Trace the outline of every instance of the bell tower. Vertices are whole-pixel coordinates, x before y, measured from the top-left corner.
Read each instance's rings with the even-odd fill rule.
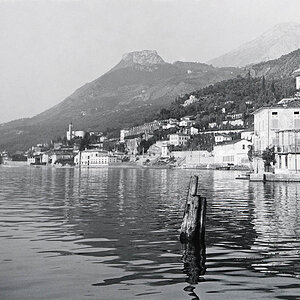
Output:
[[[67,140],[70,140],[68,141],[72,140],[73,136],[73,124],[71,123],[70,122],[69,127],[67,134]]]

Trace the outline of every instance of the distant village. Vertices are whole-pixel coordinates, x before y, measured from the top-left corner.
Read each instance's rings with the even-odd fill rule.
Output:
[[[86,132],[78,128],[74,129],[73,124],[69,124],[64,137],[49,144],[39,144],[30,148],[25,152],[17,152],[11,155],[6,151],[1,152],[2,164],[16,164],[21,162],[30,165],[70,166],[93,167],[127,165],[146,167],[161,167],[231,169],[243,169],[252,171],[255,179],[260,180],[264,172],[289,175],[300,172],[300,69],[293,72],[296,79],[296,93],[294,97],[283,99],[273,106],[264,106],[253,112],[253,124],[244,124],[243,112],[234,112],[226,113],[226,107],[221,108],[223,119],[221,123],[209,123],[207,128],[198,128],[196,121],[196,116],[192,115],[174,119],[157,120],[130,128],[121,129],[119,138],[108,139],[102,132]],[[187,106],[199,100],[195,96],[192,96],[181,105]]]

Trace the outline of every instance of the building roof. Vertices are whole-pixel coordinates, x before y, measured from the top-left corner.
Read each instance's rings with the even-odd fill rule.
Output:
[[[227,141],[221,142],[223,143],[219,143],[216,145],[214,145],[214,147],[226,145],[235,144],[242,141],[247,142],[251,144],[252,144],[251,142],[245,139],[236,139],[238,140]]]
[[[265,109],[284,109],[295,108],[299,108],[300,110],[300,99],[298,98],[285,98],[281,100],[276,104],[274,105],[269,105],[263,106],[254,111],[253,114],[255,114]]]
[[[108,153],[108,151],[101,149],[93,148],[95,149],[86,149],[81,152],[95,152]]]
[[[300,68],[296,70],[293,72],[294,77],[295,76],[300,76]]]

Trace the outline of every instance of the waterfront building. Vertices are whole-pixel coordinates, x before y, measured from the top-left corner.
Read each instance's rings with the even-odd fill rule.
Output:
[[[202,167],[206,168],[211,166],[214,165],[214,158],[212,155],[212,153],[205,150],[197,150],[193,151],[171,151],[170,156],[175,158],[178,164],[182,166],[183,167],[192,167],[190,168]]]
[[[278,144],[278,137],[276,133],[283,130],[296,130],[300,129],[300,101],[296,99],[296,100],[290,102],[282,105],[280,103],[274,106],[264,107],[260,108],[254,112],[254,135],[253,139],[255,152],[261,153],[263,151],[267,148],[270,148]]]
[[[27,157],[27,164],[30,165],[34,165],[41,164],[42,162],[42,155],[38,154],[40,155],[34,155]]]
[[[117,156],[113,155],[106,151],[99,149],[87,149],[80,152],[75,156],[74,161],[75,165],[78,166],[87,166],[92,167],[103,166],[107,166],[115,164],[119,162],[120,162],[120,160]]]
[[[60,162],[68,162],[66,161],[72,162],[74,158],[74,156],[73,151],[72,151],[56,150],[58,151],[53,151],[53,153],[51,155],[51,164],[53,165]]]
[[[276,105],[270,106],[262,107],[254,112],[254,134],[253,138],[254,152],[254,157],[253,162],[255,173],[263,173],[265,170],[261,155],[267,148],[274,149],[276,163],[273,167],[275,173],[294,172],[298,172],[300,165],[300,93],[300,68],[294,72],[296,79],[296,93],[294,97],[290,98],[285,98],[279,101]]]
[[[292,171],[300,173],[300,129],[293,129],[291,130],[280,130],[276,132],[276,140],[277,144],[274,148],[275,152],[275,160],[276,158],[275,171],[277,173],[286,173]]]
[[[225,142],[221,144],[215,145],[213,150],[214,158],[214,164],[229,165],[235,165],[248,166],[249,168],[250,163],[248,155],[249,150],[252,145],[251,141],[245,140],[237,140],[233,141]]]

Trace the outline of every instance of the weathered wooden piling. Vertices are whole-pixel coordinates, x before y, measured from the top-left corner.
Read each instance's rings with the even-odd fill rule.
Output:
[[[180,232],[180,239],[182,243],[189,241],[192,241],[198,238],[202,241],[205,237],[205,230],[206,208],[206,198],[201,196],[197,195],[198,185],[198,176],[194,176],[191,177],[184,213],[183,219]]]
[[[204,275],[206,269],[205,267],[206,255],[205,234],[206,212],[206,197],[201,197],[197,194],[198,186],[198,176],[192,176],[190,182],[186,201],[183,219],[180,232],[180,240],[184,245],[184,252],[182,258],[184,265],[184,271],[189,277],[188,281],[192,284],[197,283],[200,275]]]

